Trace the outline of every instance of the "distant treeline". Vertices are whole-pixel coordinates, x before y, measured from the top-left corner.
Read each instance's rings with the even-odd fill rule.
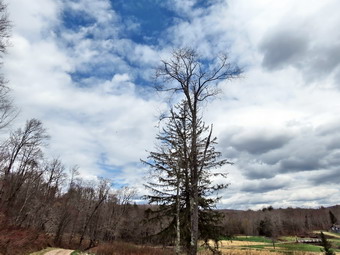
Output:
[[[270,206],[261,210],[255,211],[250,210],[246,211],[230,210],[223,210],[224,218],[222,225],[226,236],[241,235],[259,235],[271,237],[286,235],[293,235],[302,236],[307,234],[314,230],[329,230],[332,225],[337,222],[337,219],[340,219],[340,205],[327,208],[321,207],[317,209],[294,208],[276,209]]]

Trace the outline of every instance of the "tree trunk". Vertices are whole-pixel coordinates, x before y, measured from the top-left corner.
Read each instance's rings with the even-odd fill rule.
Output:
[[[179,176],[177,180],[176,195],[176,244],[175,251],[177,255],[179,255],[181,251],[180,242],[181,244],[180,229],[180,203],[179,192],[180,180]]]
[[[190,106],[192,118],[192,146],[191,164],[191,195],[190,199],[191,201],[190,205],[191,225],[191,238],[189,255],[197,255],[198,229],[198,171],[197,138],[197,101],[196,94],[194,100],[192,108]]]

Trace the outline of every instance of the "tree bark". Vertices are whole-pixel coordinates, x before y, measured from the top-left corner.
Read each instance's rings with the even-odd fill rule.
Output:
[[[177,179],[176,196],[176,244],[175,251],[177,255],[178,255],[181,253],[181,249],[180,244],[181,246],[180,226],[180,196],[179,198],[180,192],[180,178]]]

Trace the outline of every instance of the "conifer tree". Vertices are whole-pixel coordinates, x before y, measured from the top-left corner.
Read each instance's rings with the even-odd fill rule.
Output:
[[[330,242],[328,241],[322,231],[320,234],[321,240],[321,244],[323,248],[322,250],[325,254],[326,255],[335,255],[335,252],[330,248],[332,247]]]
[[[186,250],[190,250],[191,240],[190,212],[192,208],[190,204],[191,183],[192,177],[190,171],[190,163],[191,143],[192,135],[190,131],[190,115],[188,111],[187,103],[183,101],[172,110],[165,126],[157,137],[160,143],[156,152],[151,152],[147,160],[143,162],[150,166],[152,170],[153,180],[146,185],[153,193],[147,196],[150,202],[158,204],[159,208],[153,212],[153,220],[168,218],[169,225],[158,234],[163,236],[162,240],[166,240],[166,237],[176,236],[176,253],[180,253],[180,244],[184,245]],[[215,192],[227,187],[226,183],[214,185],[211,180],[213,175],[224,175],[220,173],[214,173],[210,170],[224,165],[229,161],[219,158],[221,154],[215,151],[216,138],[212,138],[212,128],[205,125],[201,118],[199,118],[197,147],[199,164],[205,166],[200,169],[199,176],[199,198],[198,202],[200,215],[198,224],[201,238],[205,240],[218,238],[218,222],[221,216],[218,212],[213,210],[213,208],[219,198],[210,196]]]
[[[329,211],[330,220],[332,225],[336,224],[338,220],[337,220],[336,216],[331,212],[333,211]]]
[[[216,160],[216,155],[213,146],[215,141],[212,137],[212,128],[206,127],[202,121],[202,113],[203,105],[208,99],[216,96],[220,91],[218,88],[218,82],[224,80],[229,80],[238,77],[242,71],[236,66],[230,64],[226,55],[222,55],[215,59],[201,59],[194,49],[178,49],[173,52],[172,58],[167,61],[162,61],[162,65],[157,72],[157,77],[163,81],[157,88],[161,91],[168,91],[174,93],[179,93],[185,102],[187,114],[187,126],[190,137],[187,141],[187,148],[191,149],[186,151],[185,163],[188,171],[186,205],[188,209],[187,216],[185,223],[189,224],[190,241],[187,241],[188,247],[188,254],[197,254],[197,247],[198,237],[202,238],[203,229],[199,229],[200,221],[204,218],[202,212],[200,212],[201,205],[208,201],[213,204],[215,201],[201,199],[207,191],[205,187],[211,185],[211,173],[208,162],[213,159]]]

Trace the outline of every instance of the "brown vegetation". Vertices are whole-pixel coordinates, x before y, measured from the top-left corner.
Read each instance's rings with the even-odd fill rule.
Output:
[[[91,250],[91,252],[93,252],[97,255],[173,255],[174,253],[171,249],[167,248],[154,247],[146,246],[140,246],[127,243],[123,242],[112,242],[114,243],[100,245],[97,247]]]
[[[47,246],[48,246],[48,241],[49,239],[47,235],[43,233],[40,233],[31,229],[25,229],[18,227],[9,226],[6,221],[5,215],[0,214],[0,255],[13,255],[24,254],[28,251],[32,251],[39,250]]]

